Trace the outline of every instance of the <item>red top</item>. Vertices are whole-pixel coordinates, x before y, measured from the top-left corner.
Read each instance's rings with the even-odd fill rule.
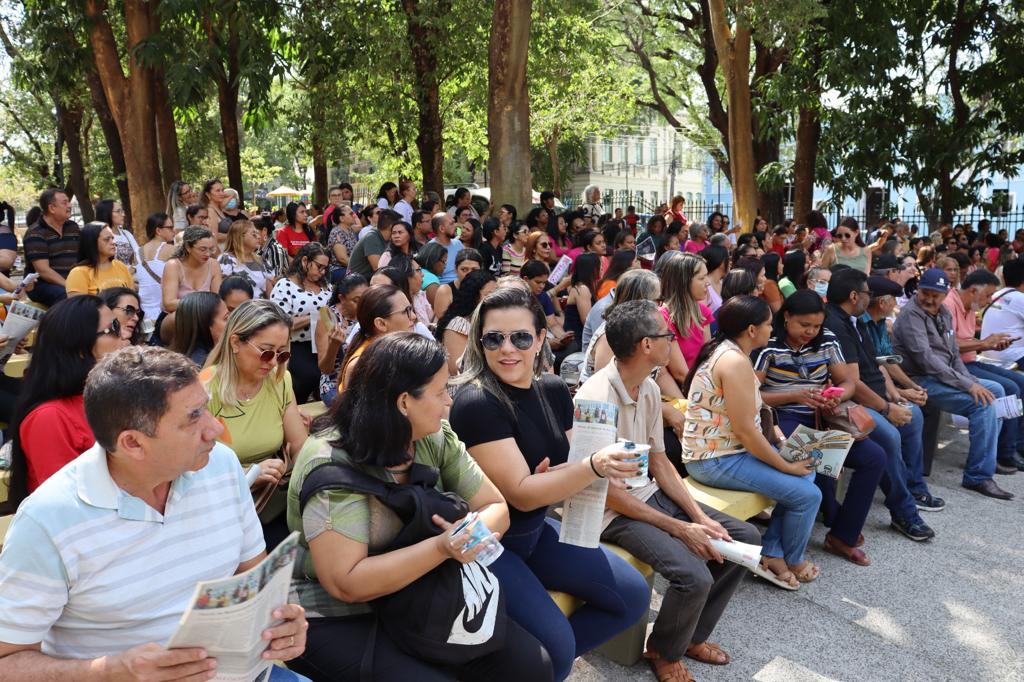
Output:
[[[294,257],[301,247],[310,242],[310,240],[304,231],[297,232],[287,225],[284,225],[276,234],[276,240],[286,251],[290,257]]]
[[[19,429],[19,439],[27,460],[28,478],[28,489],[30,493],[65,465],[94,445],[95,440],[85,417],[83,395],[46,401],[31,411],[22,422]]]

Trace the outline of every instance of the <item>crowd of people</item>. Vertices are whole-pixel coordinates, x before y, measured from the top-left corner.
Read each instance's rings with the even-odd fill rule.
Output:
[[[0,382],[0,419],[8,424],[11,510],[17,510],[0,557],[0,679],[208,679],[217,664],[201,649],[164,649],[197,581],[244,572],[293,531],[301,545],[289,600],[264,635],[277,680],[417,679],[565,680],[576,658],[609,640],[647,614],[648,582],[609,547],[585,548],[560,542],[555,506],[601,480],[609,482],[601,538],[654,568],[669,583],[643,655],[661,682],[694,680],[684,659],[725,666],[731,655],[711,638],[746,570],[722,559],[714,539],[761,545],[762,560],[754,574],[786,591],[827,579],[810,555],[819,548],[861,567],[871,564],[864,524],[879,488],[895,531],[916,542],[935,537],[922,515],[947,506],[928,489],[927,416],[945,412],[968,417],[970,437],[962,485],[989,498],[1011,500],[994,478],[1024,470],[1024,423],[1003,407],[1024,395],[1024,240],[991,233],[989,224],[944,226],[927,236],[897,220],[867,229],[846,217],[831,231],[819,211],[772,228],[761,218],[744,234],[717,211],[703,223],[687,220],[682,196],[642,221],[632,206],[606,213],[598,188],[588,188],[578,209],[557,213],[549,191],[521,222],[516,207],[502,204],[479,215],[468,190],[456,190],[449,206],[420,195],[414,181],[384,184],[375,204],[357,205],[347,184],[331,189],[325,208],[292,201],[282,211],[249,216],[234,191],[214,178],[195,193],[187,183],[173,183],[165,212],[148,216],[140,246],[116,201],[98,202],[96,222],[77,226],[64,191],[44,191],[23,239],[26,272],[39,275],[26,294],[46,310],[36,333],[24,379]],[[389,628],[381,604],[454,562],[466,567],[499,543],[504,550],[483,575],[503,591],[484,648],[457,661],[424,653]],[[434,489],[482,521],[494,535],[470,547],[441,513],[411,540],[410,521],[383,498],[341,484],[324,487],[316,474],[329,462],[401,489]],[[651,447],[645,484],[625,485],[639,473],[635,458],[618,443],[571,462],[575,396],[616,406],[618,437]],[[853,435],[845,492],[811,460],[789,461],[779,454],[779,443],[800,427],[843,429]],[[694,500],[684,478],[717,488],[761,493],[775,503],[754,526]],[[568,592],[583,604],[567,618],[547,592]],[[0,242],[1,287],[15,289],[5,251],[18,243]],[[328,411],[314,421],[300,408],[318,400]],[[820,545],[811,541],[818,514],[827,529]]]

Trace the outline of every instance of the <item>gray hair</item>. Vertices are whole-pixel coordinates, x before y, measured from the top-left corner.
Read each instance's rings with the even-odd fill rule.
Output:
[[[712,246],[718,246],[727,248],[731,245],[730,241],[729,236],[723,233],[717,233],[712,235],[708,243]]]
[[[644,339],[657,335],[660,330],[658,309],[655,303],[649,300],[633,300],[613,307],[606,318],[606,339],[616,358],[625,359],[632,357],[638,344]]]
[[[638,269],[628,271],[622,275],[616,284],[613,302],[604,312],[602,316],[607,319],[610,311],[621,304],[631,301],[644,300],[655,301],[661,294],[661,282],[657,275],[650,271]]]
[[[703,232],[707,232],[708,230],[707,226],[702,223],[698,223],[694,222],[689,224],[689,235],[691,239],[696,239]]]

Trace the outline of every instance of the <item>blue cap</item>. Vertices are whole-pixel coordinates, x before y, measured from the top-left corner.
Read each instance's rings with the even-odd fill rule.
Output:
[[[918,286],[919,288],[943,293],[948,293],[950,286],[949,279],[943,270],[936,268],[930,268],[921,275]]]

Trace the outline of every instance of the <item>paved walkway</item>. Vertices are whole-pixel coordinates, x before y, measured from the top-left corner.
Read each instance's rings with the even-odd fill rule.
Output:
[[[934,541],[916,544],[888,528],[889,516],[878,495],[865,528],[866,546],[873,565],[859,568],[821,550],[825,529],[818,524],[811,539],[810,556],[821,568],[823,576],[794,594],[750,577],[740,586],[712,639],[732,654],[733,662],[724,668],[691,662],[690,669],[699,681],[755,680],[759,682],[888,681],[1024,681],[1024,475],[997,476],[999,485],[1017,494],[1013,502],[996,501],[965,490],[959,485],[968,434],[944,425],[929,484],[933,493],[947,500],[945,511],[923,515],[938,535]],[[655,679],[643,662],[627,669],[595,654],[577,661],[570,681]],[[652,607],[658,607],[665,584],[659,577]]]

